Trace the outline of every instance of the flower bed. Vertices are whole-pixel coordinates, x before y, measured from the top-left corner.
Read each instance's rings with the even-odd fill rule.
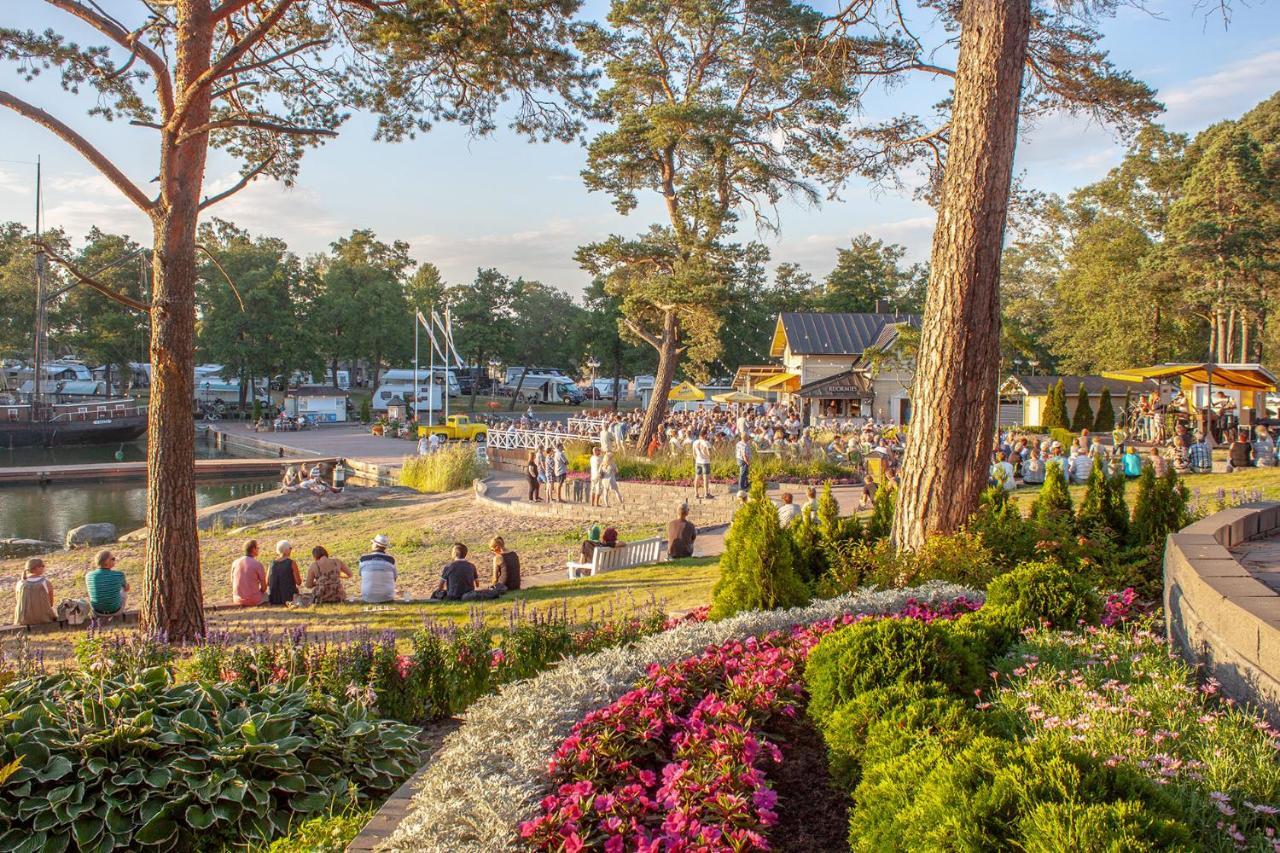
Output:
[[[936,583],[909,590],[862,591],[795,609],[744,613],[719,622],[692,622],[641,640],[629,647],[610,649],[570,659],[532,679],[506,687],[496,695],[479,700],[468,711],[466,724],[450,737],[422,776],[410,813],[387,842],[391,850],[440,851],[506,849],[516,841],[516,826],[537,815],[546,790],[546,767],[555,750],[584,715],[618,699],[644,677],[650,664],[666,665],[728,641],[767,634],[851,613],[884,614],[900,610],[911,600],[930,606],[964,596],[978,602],[982,594],[956,585]]]

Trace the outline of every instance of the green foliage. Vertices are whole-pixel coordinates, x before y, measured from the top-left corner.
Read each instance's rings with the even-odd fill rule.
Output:
[[[785,532],[791,539],[795,556],[794,566],[797,573],[806,584],[813,584],[826,571],[826,555],[817,525],[807,513],[802,513]]]
[[[262,417],[263,412],[261,400],[255,397],[252,404],[252,417],[255,422],[259,421]]]
[[[1125,481],[1122,471],[1110,476],[1100,456],[1095,457],[1092,470],[1086,484],[1086,489],[1076,517],[1076,525],[1079,532],[1105,536],[1110,541],[1123,542],[1128,534],[1129,514],[1124,495]]]
[[[1072,629],[1079,623],[1096,624],[1101,611],[1102,603],[1089,578],[1056,562],[1044,561],[1022,564],[1012,571],[998,577],[989,585],[984,610],[1002,611],[1002,616],[1017,626],[1035,626],[1045,622],[1062,629]]]
[[[875,313],[886,307],[893,312],[918,313],[923,310],[924,295],[927,284],[927,271],[923,265],[915,264],[904,269],[902,264],[906,251],[904,247],[872,238],[868,233],[854,236],[848,248],[838,248],[835,266],[824,280],[820,295],[815,301],[814,310],[833,312]]]
[[[817,456],[806,459],[762,454],[751,464],[752,475],[768,482],[789,482],[814,483],[852,477],[854,469]],[[692,456],[672,457],[664,452],[651,459],[633,450],[624,450],[614,455],[620,480],[691,483],[693,478]],[[737,483],[738,469],[733,456],[732,446],[712,448],[712,478],[717,481]],[[569,457],[570,471],[581,472],[589,470],[590,462],[589,448],[585,448]]]
[[[305,819],[291,827],[287,836],[275,840],[262,851],[253,851],[253,853],[343,853],[354,839],[374,815],[374,809],[349,804],[321,815]]]
[[[1094,423],[1094,414],[1084,382],[1081,382],[1077,393],[1077,405],[1071,421],[1071,429],[1078,433],[1086,429],[1091,429]]]
[[[364,398],[361,402],[359,410],[359,419],[361,423],[367,424],[372,420],[370,398]]]
[[[1162,548],[1168,534],[1175,532],[1191,522],[1188,506],[1190,492],[1171,466],[1161,478],[1155,477],[1154,470],[1150,465],[1144,465],[1138,484],[1130,530],[1132,543],[1136,545]]]
[[[400,483],[422,493],[441,493],[467,487],[484,474],[485,467],[472,444],[464,442],[449,443],[435,452],[420,456],[405,457],[400,472]]]
[[[810,654],[806,667],[806,679],[810,693],[809,715],[822,727],[839,706],[867,690],[898,684],[938,682],[957,695],[967,695],[985,679],[985,670],[969,649],[956,639],[949,622],[926,623],[915,619],[886,618],[864,621],[838,630],[823,638]]]
[[[993,564],[1000,571],[1005,571],[1017,564],[1034,557],[1038,533],[1035,525],[1023,517],[1017,505],[1008,499],[1008,494],[1003,488],[991,487],[984,492],[978,510],[967,523],[967,530],[977,536]]]
[[[870,541],[887,540],[892,532],[897,501],[897,488],[886,484],[879,488],[873,501],[872,512],[866,523],[866,538]]]
[[[1073,513],[1073,506],[1071,497],[1063,475],[1063,467],[1066,463],[1064,458],[1047,462],[1045,468],[1045,479],[1032,509],[1031,516],[1038,526],[1049,527],[1065,518],[1069,520]]]
[[[795,547],[789,535],[780,525],[776,508],[766,495],[764,480],[754,479],[747,503],[737,511],[726,539],[726,547],[720,563],[721,574],[714,587],[710,616],[714,619],[722,619],[744,610],[772,609],[800,605],[809,600],[809,594],[795,568]]]
[[[1063,383],[1060,379],[1050,387],[1045,402],[1045,409],[1042,417],[1044,429],[1052,434],[1054,429],[1067,429],[1070,423],[1067,415]]]
[[[1061,428],[1053,427],[1049,432],[1051,439],[1060,443],[1065,452],[1069,452],[1070,447],[1074,442],[1077,434],[1066,428]]]
[[[818,584],[820,594],[829,597],[870,585],[886,588],[915,586],[932,580],[941,580],[983,589],[1000,570],[1000,565],[978,535],[971,531],[960,531],[954,534],[931,536],[918,551],[896,551],[887,540],[868,542],[849,540],[837,544],[829,553],[830,567]]]
[[[827,480],[824,484],[819,494],[817,510],[819,534],[825,543],[833,543],[842,538],[844,533],[841,528],[841,522],[839,506],[833,495],[831,482]]]
[[[1115,427],[1115,414],[1109,387],[1104,387],[1100,397],[1098,410],[1091,428],[1096,433],[1110,433]]]
[[[152,668],[135,679],[98,679],[78,672],[16,682],[0,693],[0,764],[21,756],[24,766],[9,779],[0,809],[0,841],[5,849],[39,849],[48,842],[73,839],[80,850],[156,846],[184,849],[269,839],[284,832],[296,818],[318,812],[352,792],[363,802],[389,794],[418,764],[414,728],[375,718],[361,704],[308,691],[300,681],[258,689],[208,683],[173,684],[164,668]]]

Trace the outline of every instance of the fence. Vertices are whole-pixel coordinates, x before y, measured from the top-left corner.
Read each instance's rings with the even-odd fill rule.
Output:
[[[600,438],[595,434],[575,434],[563,432],[525,429],[506,429],[502,430],[492,430],[487,433],[487,446],[495,450],[528,450],[552,447],[562,441],[585,441],[598,444]]]

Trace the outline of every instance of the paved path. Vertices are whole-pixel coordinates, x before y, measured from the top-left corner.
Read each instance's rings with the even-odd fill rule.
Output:
[[[411,440],[371,435],[367,426],[359,424],[324,426],[293,432],[255,432],[248,422],[219,422],[212,427],[215,431],[225,434],[233,441],[237,439],[247,442],[267,444],[284,448],[286,452],[293,451],[305,456],[337,457],[362,461],[377,465],[399,465],[403,458],[416,452],[416,443]]]
[[[1243,568],[1273,591],[1280,592],[1280,538],[1268,538],[1241,543],[1229,550]]]

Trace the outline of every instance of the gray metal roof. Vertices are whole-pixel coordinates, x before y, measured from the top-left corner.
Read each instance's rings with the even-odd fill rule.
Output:
[[[1077,396],[1082,381],[1089,396],[1099,396],[1104,388],[1109,388],[1113,396],[1121,395],[1130,390],[1141,390],[1144,383],[1094,376],[1069,375],[1065,376],[1037,375],[1038,376],[1018,375],[1013,378],[1025,388],[1027,393],[1033,396],[1042,396],[1047,394],[1050,387],[1060,379],[1063,383],[1065,396]]]
[[[879,338],[886,327],[892,324],[906,322],[918,326],[921,319],[916,315],[878,313],[782,313],[780,319],[790,350],[797,355],[860,355]]]

